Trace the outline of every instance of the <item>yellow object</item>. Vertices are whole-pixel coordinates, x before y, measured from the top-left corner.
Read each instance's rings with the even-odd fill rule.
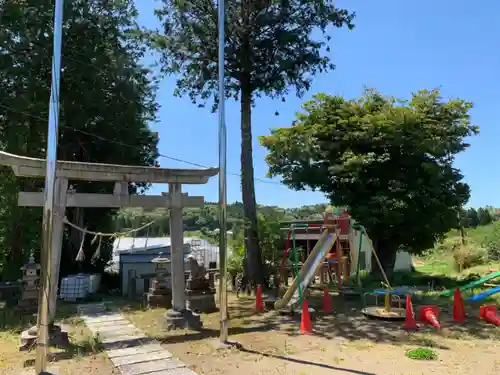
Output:
[[[391,295],[390,294],[386,294],[385,297],[385,310],[386,312],[390,312],[391,308],[391,302],[390,304],[391,299]]]
[[[298,277],[296,276],[283,297],[279,300],[275,302],[274,306],[277,310],[285,308],[288,304],[298,287],[300,280],[303,285],[308,285],[310,280],[306,280],[306,276],[312,275],[312,278],[318,272],[318,268],[322,266],[324,259],[335,243],[338,236],[338,232],[331,233],[328,229],[324,230],[324,231],[305,262],[304,263],[299,273]]]

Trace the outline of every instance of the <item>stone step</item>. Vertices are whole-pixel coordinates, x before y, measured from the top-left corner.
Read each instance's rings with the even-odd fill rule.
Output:
[[[142,337],[140,338],[127,338],[129,339],[121,338],[117,341],[111,340],[106,341],[108,342],[102,342],[103,348],[107,351],[126,348],[142,346],[156,341],[151,338],[147,337],[147,338]]]
[[[101,314],[103,315],[89,316],[82,316],[82,319],[87,323],[91,323],[89,324],[96,323],[106,322],[113,321],[121,321],[126,320],[119,314]]]
[[[161,351],[135,354],[121,357],[110,358],[115,366],[120,367],[118,366],[129,365],[139,363],[149,362],[159,360],[166,360],[172,358],[171,353],[165,350]]]
[[[130,324],[124,325],[123,324],[119,325],[97,326],[93,325],[91,330],[98,332],[125,332],[129,333],[131,331],[137,332],[139,331],[134,325],[129,323]]]
[[[198,375],[186,367],[184,363],[176,359],[172,359],[172,354],[167,350],[163,349],[161,345],[155,340],[147,336],[129,321],[123,318],[120,314],[105,312],[90,313],[89,310],[80,309],[81,316],[88,328],[94,333],[98,333],[101,342],[109,358],[122,375]]]
[[[121,357],[131,355],[146,353],[151,353],[159,351],[166,351],[160,344],[156,343],[148,344],[136,347],[132,347],[121,349],[111,350],[107,352],[109,358]]]
[[[197,375],[195,372],[185,367],[181,367],[183,368],[179,368],[168,370],[164,370],[160,371],[150,372],[143,375]]]
[[[172,370],[185,367],[184,363],[178,360],[174,359],[170,359],[166,360],[159,360],[153,361],[120,366],[117,367],[123,375],[135,375],[148,374],[161,371]]]
[[[77,314],[80,315],[88,315],[101,314],[107,312],[107,309],[104,303],[98,303],[94,304],[82,304],[77,306]]]
[[[124,319],[122,320],[109,321],[101,322],[87,323],[86,322],[87,326],[91,326],[96,329],[102,328],[113,327],[119,329],[120,327],[127,326],[131,324],[130,321]]]

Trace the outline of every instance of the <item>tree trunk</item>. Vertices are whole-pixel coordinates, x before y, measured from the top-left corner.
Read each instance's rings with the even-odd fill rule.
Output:
[[[371,271],[370,276],[377,280],[385,282],[384,275],[376,258],[376,255],[378,255],[382,268],[387,278],[391,281],[393,275],[396,258],[398,247],[393,245],[391,241],[385,240],[377,240],[373,242],[376,250],[372,254],[371,267]]]
[[[252,283],[254,288],[258,284],[264,285],[264,277],[260,247],[258,235],[258,222],[254,183],[253,153],[251,123],[251,114],[252,96],[250,84],[250,76],[242,78],[241,93],[241,170],[242,197],[244,209],[244,215],[247,222],[245,228],[245,238],[247,267],[245,269],[248,279]]]

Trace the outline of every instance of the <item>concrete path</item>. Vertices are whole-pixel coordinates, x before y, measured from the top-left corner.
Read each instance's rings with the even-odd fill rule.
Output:
[[[161,347],[160,343],[150,338],[122,316],[120,314],[107,312],[104,304],[88,304],[78,306],[78,313],[92,333],[98,337],[104,348],[108,357],[123,375],[197,375],[187,368],[185,364],[178,360],[173,358],[169,351]]]

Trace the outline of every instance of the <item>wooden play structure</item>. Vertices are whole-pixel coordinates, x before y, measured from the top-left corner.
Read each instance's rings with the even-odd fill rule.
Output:
[[[340,232],[338,239],[327,255],[318,273],[321,284],[335,283],[340,290],[344,281],[352,275],[359,275],[362,270],[370,271],[373,266],[377,267],[376,263],[372,265],[373,244],[364,231],[360,230],[349,213],[340,211],[333,213],[336,226]],[[280,284],[288,285],[289,276],[295,277],[297,271],[303,264],[322,235],[323,219],[313,221],[305,221],[283,222],[282,230],[287,232],[280,267]],[[411,256],[405,252],[398,252],[394,270],[409,270],[412,266]],[[298,264],[296,264],[293,254],[294,248],[298,256]]]

